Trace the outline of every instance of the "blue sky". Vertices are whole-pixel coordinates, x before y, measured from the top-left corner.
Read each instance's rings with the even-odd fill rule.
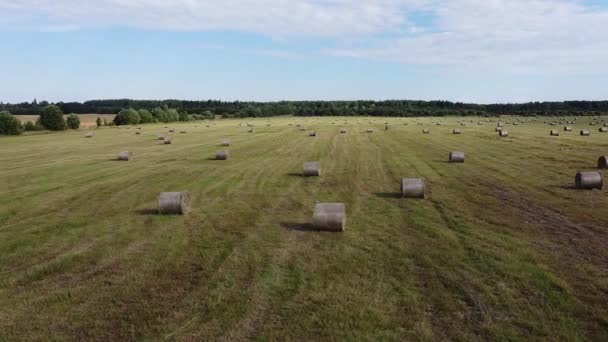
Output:
[[[84,2],[75,0],[0,0],[0,76],[0,102],[15,102],[32,100],[67,101],[108,98],[162,99],[166,98],[243,100],[436,99],[471,102],[519,102],[540,100],[608,99],[608,5],[607,1],[549,0],[378,0],[359,1],[339,0],[226,0],[222,2],[199,0],[104,0]]]

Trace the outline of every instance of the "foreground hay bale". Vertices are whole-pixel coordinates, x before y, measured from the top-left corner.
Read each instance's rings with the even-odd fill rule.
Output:
[[[118,157],[117,157],[119,161],[130,161],[132,158],[132,152],[128,151],[121,151],[123,152],[119,152]]]
[[[461,134],[462,133],[460,129],[453,129],[453,134]]]
[[[567,132],[572,132],[572,127],[566,126],[565,128],[564,126],[564,131]]]
[[[500,130],[499,133],[499,137],[507,137],[509,136],[509,132],[505,130]]]
[[[454,163],[464,163],[465,157],[465,156],[464,152],[455,151],[449,153],[449,162]]]
[[[598,160],[598,169],[608,169],[608,156],[601,156]]]
[[[183,215],[187,214],[190,210],[190,203],[189,194],[186,192],[162,192],[159,197],[159,213],[162,215]]]
[[[320,164],[319,162],[305,162],[304,164],[303,162],[302,172],[302,176],[305,177],[309,177],[320,176],[321,173]]]
[[[318,230],[337,232],[341,232],[345,230],[346,221],[345,204],[341,203],[317,203],[314,208],[313,221],[313,227]]]
[[[217,151],[216,154],[215,159],[218,160],[227,160],[229,156],[229,151],[227,150],[219,150],[221,151]]]
[[[430,129],[426,128],[422,130],[422,133],[425,134],[430,134]]]
[[[586,190],[595,189],[603,189],[603,181],[602,174],[596,171],[594,172],[580,172],[576,174],[575,183],[577,189],[588,189]]]
[[[580,130],[580,135],[583,136],[590,136],[590,131],[586,130],[582,129],[584,130]]]
[[[599,130],[600,133],[604,133],[608,132],[608,128],[606,127],[600,127]]]
[[[407,198],[425,198],[425,185],[424,181],[420,178],[402,178],[401,183],[401,191],[402,197]]]
[[[557,130],[551,130],[550,133],[551,136],[559,136],[559,131]]]

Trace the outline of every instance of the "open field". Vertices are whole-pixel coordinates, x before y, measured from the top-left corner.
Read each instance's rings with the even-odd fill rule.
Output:
[[[575,172],[595,170],[598,157],[608,154],[608,135],[581,117],[571,132],[552,138],[542,120],[517,126],[506,125],[511,137],[499,138],[491,122],[456,124],[464,118],[444,118],[441,126],[430,125],[437,119],[361,118],[279,118],[247,120],[255,125],[255,134],[234,120],[169,125],[176,128],[173,145],[162,145],[156,136],[167,131],[163,125],[145,125],[140,136],[133,129],[103,128],[92,139],[84,139],[84,131],[0,138],[0,340],[247,340],[488,340],[535,339],[558,340],[608,340],[608,190],[580,191],[573,189]],[[346,230],[342,234],[310,231],[314,202],[345,202],[348,217]],[[185,216],[157,216],[159,192],[188,190],[192,198],[192,212]],[[427,183],[427,199],[419,200],[398,198],[400,177],[423,177]],[[320,161],[322,177],[304,178],[299,176],[304,161]],[[222,138],[231,139],[229,160],[211,160]],[[465,164],[446,163],[449,151],[465,151]],[[131,150],[135,158],[130,162],[115,161],[117,152]],[[590,128],[590,138],[577,135],[580,128]],[[459,127],[463,134],[454,136],[451,129]],[[422,127],[429,127],[432,134],[422,135]],[[307,131],[315,129],[318,136],[309,138]],[[309,129],[299,132],[296,122]]]
[[[96,121],[98,117],[104,118],[109,122],[113,122],[115,115],[113,114],[79,114],[81,122],[81,128],[96,127]],[[16,118],[22,122],[26,122],[29,121],[34,123],[38,120],[39,116],[37,115],[15,115]],[[69,115],[64,115],[65,119]]]

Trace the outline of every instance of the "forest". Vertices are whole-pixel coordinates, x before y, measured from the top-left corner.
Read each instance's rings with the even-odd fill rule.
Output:
[[[87,114],[91,113],[102,114],[118,114],[122,109],[151,110],[161,107],[170,108],[182,113],[203,115],[207,117],[218,115],[225,117],[266,117],[286,115],[305,116],[378,116],[401,117],[443,116],[460,116],[464,115],[487,116],[506,115],[539,116],[599,115],[608,113],[608,101],[576,101],[554,102],[536,102],[516,104],[475,104],[445,101],[386,100],[382,101],[361,100],[357,101],[301,101],[255,102],[208,100],[199,101],[179,100],[149,100],[111,99],[109,100],[94,100],[83,102],[59,102],[55,103],[64,113]],[[0,111],[4,110],[16,115],[39,114],[50,102],[33,100],[35,101],[12,104],[0,102]]]

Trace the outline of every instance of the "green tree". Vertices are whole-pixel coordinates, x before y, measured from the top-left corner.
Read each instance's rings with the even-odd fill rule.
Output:
[[[8,112],[6,111],[0,111],[0,134],[9,135],[18,135],[22,133],[23,129],[20,121]]]
[[[102,121],[101,117],[97,117],[96,122],[97,127],[103,126],[102,125]]]
[[[80,119],[78,115],[74,114],[70,114],[67,118],[66,121],[67,127],[71,129],[78,129],[80,126]]]
[[[119,112],[114,119],[114,121],[117,126],[124,125],[136,125],[140,123],[141,119],[141,118],[137,110],[130,108],[126,109]]]
[[[155,122],[155,118],[154,117],[150,112],[150,111],[143,109],[144,110],[139,110],[138,113],[140,117],[140,123],[151,123]]]
[[[40,114],[40,121],[41,125],[47,129],[55,131],[66,130],[66,123],[63,117],[63,113],[59,107],[55,105],[46,105],[42,110]]]

